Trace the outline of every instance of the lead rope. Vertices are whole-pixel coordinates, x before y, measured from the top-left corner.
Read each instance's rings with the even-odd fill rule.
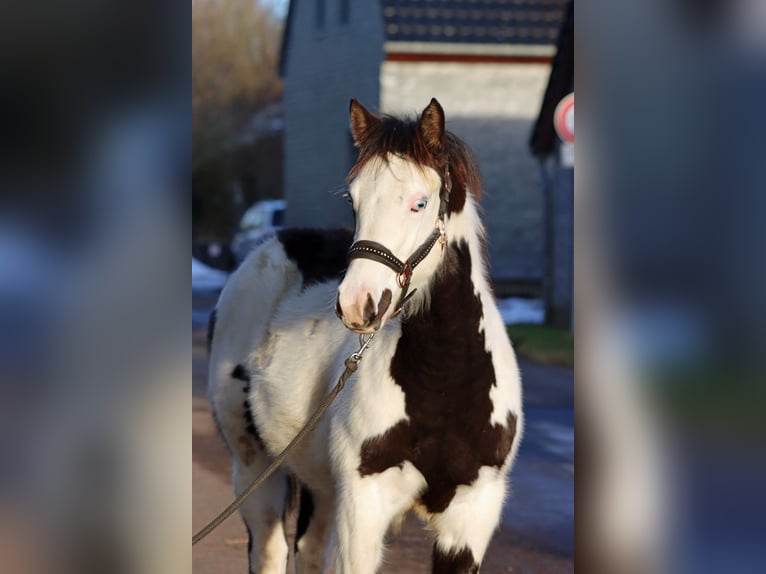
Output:
[[[241,506],[246,499],[278,468],[307,434],[313,431],[323,415],[344,387],[346,382],[356,371],[366,349],[370,346],[375,333],[371,333],[366,339],[360,334],[360,346],[359,350],[349,355],[345,361],[345,369],[335,386],[315,411],[298,433],[287,446],[273,461],[230,505],[193,536],[192,542],[193,546],[205,538]]]

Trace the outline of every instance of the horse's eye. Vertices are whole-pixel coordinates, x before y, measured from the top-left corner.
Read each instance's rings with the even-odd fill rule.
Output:
[[[343,196],[349,204],[353,204],[353,201],[349,193],[344,193]]]
[[[411,211],[416,212],[417,212],[425,208],[427,204],[427,202],[425,199],[421,199],[416,202],[411,210]]]

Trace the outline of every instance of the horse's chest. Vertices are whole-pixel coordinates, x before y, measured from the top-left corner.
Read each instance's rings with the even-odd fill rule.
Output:
[[[447,508],[458,486],[473,484],[482,466],[502,467],[510,453],[516,429],[516,413],[501,413],[504,424],[493,424],[492,390],[498,385],[492,355],[487,349],[482,301],[471,280],[471,259],[468,246],[464,242],[452,246],[448,255],[452,271],[436,278],[432,287],[430,307],[424,313],[402,323],[401,333],[390,363],[390,376],[404,393],[406,417],[380,435],[365,440],[361,447],[359,473],[364,477],[410,461],[426,479],[427,487],[420,500],[429,512],[437,513]]]
[[[478,477],[481,466],[502,466],[509,452],[515,430],[515,422],[504,427],[490,423],[493,406],[489,392],[495,384],[495,375],[490,355],[482,348],[468,356],[457,351],[451,358],[421,355],[416,363],[408,364],[409,357],[400,355],[392,360],[391,375],[404,392],[407,420],[402,420],[381,435],[366,440],[361,447],[359,473],[364,476],[381,472],[409,461],[425,478],[427,487],[419,499],[429,512],[441,512],[448,506],[458,486],[471,484]]]

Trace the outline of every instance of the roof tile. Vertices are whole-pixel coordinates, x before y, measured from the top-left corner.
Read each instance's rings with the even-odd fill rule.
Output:
[[[546,45],[555,44],[567,0],[382,0],[386,37],[388,42],[443,42],[489,44],[515,44]]]

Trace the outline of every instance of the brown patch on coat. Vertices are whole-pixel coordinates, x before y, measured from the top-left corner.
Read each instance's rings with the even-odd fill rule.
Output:
[[[277,231],[277,238],[281,243],[288,258],[295,263],[302,276],[302,283],[304,288],[310,285],[341,278],[348,265],[347,252],[353,241],[353,231],[346,229],[297,229],[290,228]]]
[[[238,455],[242,463],[246,466],[250,466],[255,462],[257,453],[252,435],[243,435],[239,437],[239,447],[237,450]]]
[[[432,574],[476,574],[479,570],[479,564],[476,563],[471,550],[466,547],[459,550],[446,553],[434,543],[433,552],[433,559]]]
[[[251,376],[248,370],[242,364],[237,364],[232,371],[231,377],[243,383],[243,391],[245,398],[243,402],[243,407],[244,411],[243,415],[245,424],[244,429],[248,435],[239,437],[239,442],[241,447],[240,454],[246,465],[250,464],[245,459],[246,455],[254,462],[255,451],[251,444],[253,440],[258,448],[265,451],[265,446],[256,426],[252,413],[250,402],[250,394]]]
[[[249,389],[250,375],[248,370],[241,364],[237,364],[232,370],[231,375],[232,378],[246,383]]]
[[[472,484],[477,478],[482,466],[502,467],[510,453],[516,431],[516,415],[507,412],[506,425],[490,423],[493,406],[489,392],[496,382],[491,354],[486,351],[484,333],[479,331],[482,314],[481,300],[475,294],[470,277],[471,259],[467,243],[450,244],[445,263],[448,267],[434,282],[430,307],[419,315],[407,318],[402,323],[402,334],[391,362],[390,375],[405,393],[405,409],[409,420],[402,420],[379,436],[368,439],[362,444],[359,471],[362,476],[378,473],[392,467],[401,467],[405,461],[411,462],[425,478],[427,485],[419,500],[430,513],[442,512],[450,503],[458,486]]]
[[[391,304],[393,296],[391,290],[386,288],[384,289],[377,307],[377,312],[375,318],[373,322],[373,328],[377,330],[380,326],[381,321],[383,316],[387,311]]]
[[[403,119],[386,115],[379,118],[365,111],[364,121],[357,126],[354,137],[359,151],[358,159],[347,176],[348,181],[352,181],[369,162],[376,159],[387,161],[390,154],[408,159],[421,166],[434,168],[442,177],[445,167],[449,168],[452,185],[448,213],[459,213],[464,206],[468,189],[477,200],[481,193],[481,183],[476,163],[466,145],[452,133],[443,129],[444,116],[440,106],[436,108],[433,100],[417,119]],[[352,131],[354,131],[354,106],[352,102]],[[441,122],[441,135],[438,131]]]
[[[252,559],[253,541],[253,537],[249,525],[245,522],[246,527],[248,535],[248,573],[254,572],[253,560]]]
[[[299,551],[299,543],[308,530],[314,516],[315,509],[313,495],[306,485],[300,483],[300,494],[299,511],[297,520],[294,546],[296,554]]]

